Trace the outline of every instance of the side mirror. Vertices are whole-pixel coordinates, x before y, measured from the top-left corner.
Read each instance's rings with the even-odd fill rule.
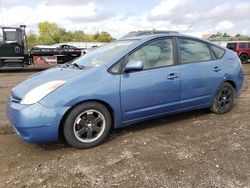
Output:
[[[140,61],[130,61],[126,64],[125,69],[124,71],[127,72],[138,71],[143,70],[143,63]]]

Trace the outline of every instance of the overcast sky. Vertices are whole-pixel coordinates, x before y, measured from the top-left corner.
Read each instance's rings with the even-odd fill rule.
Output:
[[[137,30],[149,30],[153,29],[162,30],[174,30],[200,37],[204,33],[226,32],[232,35],[239,33],[250,35],[250,0],[140,0],[63,0],[11,0],[0,0],[0,25],[17,26],[21,24],[27,24],[27,29],[37,32],[37,23],[44,21],[54,22],[67,30],[82,30],[87,33],[94,33],[97,31],[106,31],[116,38],[118,38],[130,31]]]

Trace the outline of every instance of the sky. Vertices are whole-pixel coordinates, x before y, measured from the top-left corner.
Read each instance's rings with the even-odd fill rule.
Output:
[[[98,31],[108,31],[114,38],[118,38],[131,31],[146,30],[173,30],[199,37],[208,33],[226,32],[231,35],[239,34],[250,35],[250,0],[140,0],[51,0],[0,0],[0,25],[11,26],[17,26],[21,24],[27,25],[27,31],[38,32],[38,22],[47,21],[56,23],[61,27],[69,31],[82,30],[86,33],[92,34]]]

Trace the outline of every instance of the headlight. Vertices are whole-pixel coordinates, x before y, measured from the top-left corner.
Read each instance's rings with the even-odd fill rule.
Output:
[[[51,81],[41,85],[29,91],[23,98],[20,103],[23,104],[33,104],[39,101],[47,95],[55,90],[65,84],[66,81],[60,80],[56,80],[58,81]]]

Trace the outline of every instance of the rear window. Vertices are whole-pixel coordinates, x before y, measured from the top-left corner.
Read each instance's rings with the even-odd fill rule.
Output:
[[[239,46],[239,48],[247,48],[247,43],[240,43]]]
[[[236,43],[228,43],[226,47],[229,49],[234,50],[236,49]]]
[[[217,59],[218,58],[222,58],[225,52],[224,49],[221,48],[213,45],[212,44],[211,48],[214,53]]]

